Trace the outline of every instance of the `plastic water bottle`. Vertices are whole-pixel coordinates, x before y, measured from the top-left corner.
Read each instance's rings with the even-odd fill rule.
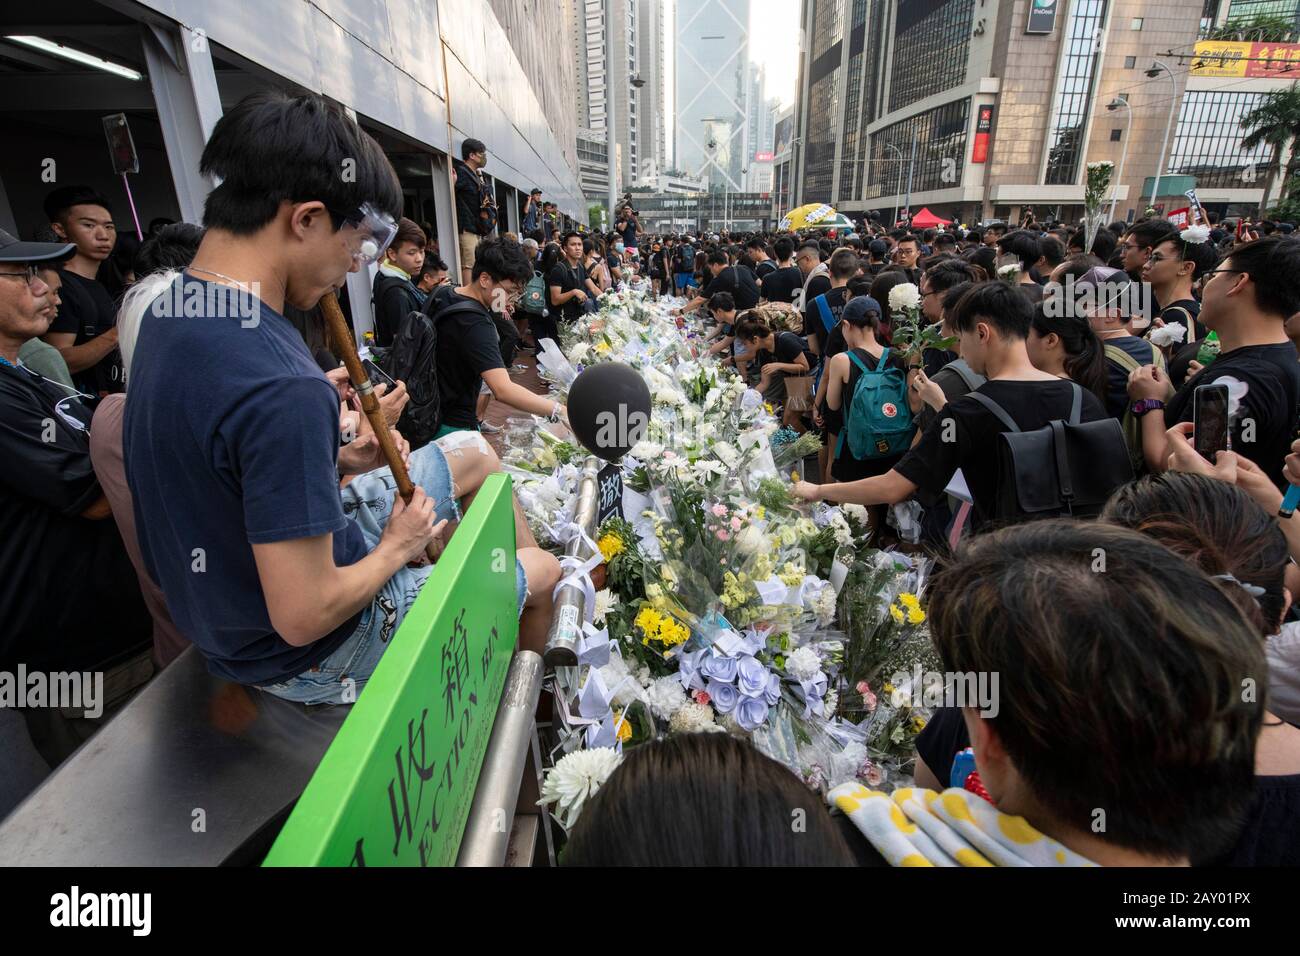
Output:
[[[1216,332],[1210,331],[1201,344],[1198,350],[1197,357],[1197,361],[1204,367],[1208,367],[1218,356],[1220,352],[1220,344]]]

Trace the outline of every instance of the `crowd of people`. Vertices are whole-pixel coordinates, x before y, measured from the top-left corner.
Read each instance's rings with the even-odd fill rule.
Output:
[[[571,231],[536,189],[519,209],[520,235],[501,229],[484,143],[468,138],[454,167],[459,273],[451,276],[428,229],[403,216],[401,186],[378,145],[339,109],[315,97],[261,92],[224,114],[202,154],[201,171],[219,182],[206,201],[203,226],[157,221],[124,266],[111,203],[88,187],[59,187],[46,198],[47,230],[28,242],[0,232],[0,512],[7,519],[0,670],[102,671],[149,654],[160,669],[193,643],[216,675],[295,703],[344,703],[365,684],[476,491],[501,462],[483,435],[488,401],[559,422],[566,409],[511,378],[515,357],[543,347],[612,288],[640,289],[697,321],[701,345],[763,394],[787,430],[821,438],[791,486],[799,499],[866,506],[877,541],[943,557],[928,598],[934,643],[946,669],[1001,674],[999,715],[940,709],[919,739],[916,784],[938,791],[958,782],[957,756],[973,751],[983,792],[1003,817],[1022,817],[1075,858],[1101,863],[1300,863],[1300,633],[1291,604],[1300,582],[1300,518],[1280,516],[1283,492],[1300,478],[1300,239],[1285,222],[1177,228],[1156,216],[1087,233],[1059,222],[924,230],[865,223],[857,233],[650,234],[628,200],[606,234]],[[565,858],[574,863],[893,863],[846,826],[860,800],[847,797],[834,821],[785,770],[722,734],[638,747],[582,817]],[[405,504],[321,324],[319,300],[373,264],[374,356],[394,381],[376,388],[386,421],[417,489]],[[516,585],[521,647],[542,647],[561,570],[516,508]],[[699,806],[656,819],[641,792],[669,785]],[[28,720],[38,748],[54,764],[77,743],[38,720]],[[793,806],[813,814],[806,835],[789,837]],[[356,161],[354,181],[335,175],[345,157]]]

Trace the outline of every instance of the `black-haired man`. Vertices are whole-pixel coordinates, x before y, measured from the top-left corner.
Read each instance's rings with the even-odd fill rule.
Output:
[[[467,138],[462,145],[462,160],[454,161],[456,206],[459,235],[460,265],[463,284],[469,285],[472,280],[472,269],[475,251],[479,243],[497,228],[497,207],[492,185],[481,172],[488,160],[487,148],[483,142],[473,138]]]
[[[266,91],[248,96],[220,118],[200,160],[200,172],[220,181],[206,199],[204,239],[189,269],[147,309],[139,328],[123,430],[125,469],[134,501],[142,556],[180,630],[198,646],[216,674],[300,703],[342,702],[364,684],[429,574],[428,566],[412,568],[500,462],[479,434],[435,441],[408,456],[415,493],[408,505],[397,495],[376,438],[342,412],[340,391],[321,371],[295,328],[281,314],[285,307],[310,310],[351,272],[378,258],[392,239],[402,204],[401,185],[380,147],[342,109],[316,96]],[[526,524],[518,521],[516,583],[522,611],[520,637],[525,646],[541,646],[550,617],[549,587],[558,579],[558,565],[534,545]],[[352,160],[353,177],[337,175],[345,160]],[[407,443],[394,431],[394,440],[405,455]]]
[[[1203,280],[1200,322],[1218,335],[1221,352],[1205,370],[1191,376],[1175,395],[1166,374],[1150,365],[1134,370],[1129,381],[1129,395],[1141,419],[1144,456],[1153,473],[1167,469],[1169,450],[1165,428],[1193,422],[1197,387],[1221,382],[1230,388],[1231,449],[1258,465],[1280,488],[1285,484],[1281,469],[1294,437],[1300,400],[1300,365],[1285,329],[1285,321],[1300,309],[1300,239],[1276,236],[1240,245]],[[1147,413],[1159,410],[1167,401],[1163,416]]]
[[[542,210],[541,196],[543,192],[538,188],[533,188],[525,201],[522,211],[521,234],[525,236],[529,236],[539,229]]]
[[[761,298],[769,302],[793,303],[803,283],[803,276],[799,268],[794,262],[794,241],[785,235],[773,242],[773,250],[777,261],[776,268],[763,277],[761,281]]]
[[[99,267],[111,254],[116,242],[116,231],[108,201],[88,186],[67,186],[52,191],[44,200],[44,211],[54,233],[59,239],[75,244],[75,253],[61,267],[61,307],[44,340],[59,350],[80,391],[93,395],[122,389],[121,363],[117,350],[116,309],[112,295],[97,278]]]
[[[933,494],[941,493],[958,469],[962,470],[973,499],[975,520],[984,525],[996,515],[1000,460],[999,434],[1009,429],[1001,419],[972,395],[950,401],[909,453],[888,473],[854,482],[823,485],[798,482],[794,489],[800,498],[869,505],[899,503],[921,488]],[[959,336],[961,355],[973,370],[989,379],[978,390],[998,404],[1023,432],[1040,428],[1053,420],[1069,418],[1076,386],[1035,368],[1025,346],[1034,310],[1024,295],[1004,283],[993,281],[971,286],[949,317]],[[1081,422],[1096,421],[1107,417],[1101,401],[1086,389],[1081,391]]]
[[[499,333],[492,314],[504,315],[508,304],[517,301],[533,273],[532,264],[517,243],[493,237],[480,243],[473,266],[471,285],[454,288],[446,286],[436,292],[427,309],[438,329],[438,347],[436,353],[442,421],[437,437],[479,429],[475,405],[484,386],[496,399],[516,409],[556,420],[564,413],[562,406],[511,381],[502,358]]]

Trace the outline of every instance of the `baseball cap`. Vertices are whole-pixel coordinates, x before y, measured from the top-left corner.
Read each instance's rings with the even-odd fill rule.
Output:
[[[850,299],[841,312],[841,319],[855,325],[858,323],[854,320],[861,320],[868,312],[875,312],[878,317],[882,316],[883,312],[877,300],[867,294]]]
[[[30,263],[61,259],[71,255],[75,250],[75,243],[24,242],[4,230],[0,230],[0,262],[13,263]]]

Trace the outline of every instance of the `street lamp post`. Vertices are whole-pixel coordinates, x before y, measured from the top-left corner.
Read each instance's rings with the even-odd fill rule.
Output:
[[[1122,107],[1126,113],[1126,124],[1124,132],[1124,139],[1117,179],[1112,192],[1112,198],[1109,216],[1110,221],[1114,222],[1116,218],[1116,207],[1119,186],[1123,181],[1126,159],[1130,137],[1131,121],[1131,108],[1128,102],[1121,98],[1117,97],[1106,106],[1108,111],[1113,111]]]
[[[606,0],[604,7],[605,27],[606,25],[605,56],[606,113],[609,226],[615,222],[615,206],[617,198],[616,122],[614,84],[614,50],[621,48],[616,44],[614,20],[615,0]]]
[[[884,148],[893,150],[897,153],[899,166],[897,170],[894,213],[891,222],[891,228],[897,225],[898,219],[898,196],[901,192],[903,164],[903,156],[900,148],[894,144],[890,143],[885,143]]]
[[[907,191],[905,201],[905,208],[909,215],[909,228],[912,214],[910,206],[910,201],[913,183],[914,168],[918,141],[918,131],[914,130],[911,148],[911,156],[908,169]]]
[[[1163,71],[1168,75],[1171,85],[1170,107],[1163,141],[1157,164],[1151,197],[1151,206],[1155,207],[1158,197],[1158,191],[1168,143],[1174,118],[1174,114],[1177,103],[1177,85],[1175,77],[1169,66],[1161,60],[1155,59],[1152,67],[1145,72],[1148,77],[1155,78]]]

